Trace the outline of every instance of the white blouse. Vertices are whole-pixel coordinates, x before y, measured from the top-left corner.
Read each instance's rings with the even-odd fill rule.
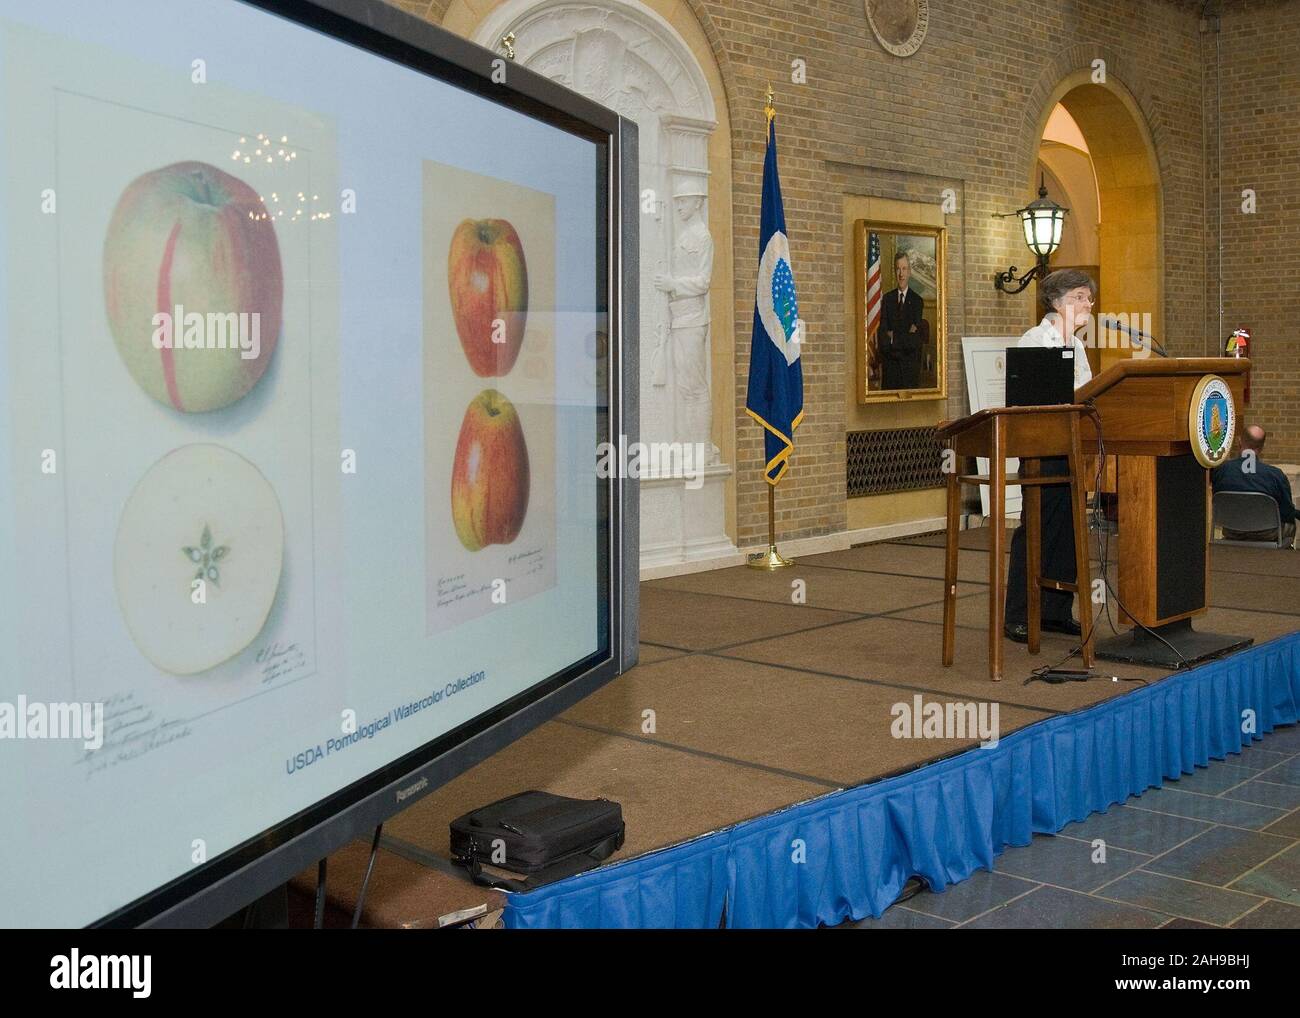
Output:
[[[1065,348],[1064,336],[1052,321],[1050,316],[1045,316],[1039,324],[1025,332],[1016,345],[1020,347],[1031,347],[1038,346],[1054,348]],[[1084,343],[1076,336],[1071,336],[1074,353],[1074,387],[1078,389],[1093,377]]]

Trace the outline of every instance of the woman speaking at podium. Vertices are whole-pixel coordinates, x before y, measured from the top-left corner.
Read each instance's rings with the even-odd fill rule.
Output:
[[[1076,390],[1092,378],[1085,345],[1075,334],[1089,322],[1096,289],[1091,277],[1077,269],[1064,269],[1047,274],[1040,286],[1040,295],[1046,312],[1038,325],[1025,332],[1017,346],[1073,349],[1074,385]],[[1077,577],[1070,493],[1069,485],[1054,485],[1041,488],[1041,575],[1063,582],[1074,582]],[[1006,592],[1004,634],[1017,643],[1028,643],[1025,526],[1023,520],[1012,537]],[[1080,626],[1071,615],[1072,592],[1043,589],[1041,596],[1041,626],[1042,630],[1081,636]],[[1068,475],[1067,457],[1049,457],[1041,460],[1042,475]]]

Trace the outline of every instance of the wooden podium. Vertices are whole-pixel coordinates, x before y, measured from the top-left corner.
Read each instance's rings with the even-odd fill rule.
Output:
[[[1105,455],[1118,455],[1117,488],[1119,504],[1118,590],[1122,621],[1137,621],[1134,631],[1097,643],[1098,657],[1176,669],[1252,643],[1251,639],[1193,631],[1191,618],[1206,612],[1209,599],[1208,545],[1211,534],[1211,494],[1207,471],[1193,454],[1190,422],[1193,396],[1203,378],[1216,374],[1228,385],[1238,414],[1250,360],[1242,358],[1124,359],[1076,390],[1076,403],[1091,403],[1098,412]],[[1083,417],[1083,444],[1089,455],[1096,451],[1098,423]]]

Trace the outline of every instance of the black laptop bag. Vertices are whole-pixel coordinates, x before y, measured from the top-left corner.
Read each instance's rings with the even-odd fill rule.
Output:
[[[476,884],[522,892],[591,868],[617,851],[624,842],[625,828],[620,804],[603,799],[583,800],[532,790],[518,793],[472,811],[454,820],[450,826],[450,845],[454,863],[468,867]]]

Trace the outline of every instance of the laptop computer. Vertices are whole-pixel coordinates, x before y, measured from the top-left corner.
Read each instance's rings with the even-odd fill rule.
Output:
[[[1011,347],[1006,350],[1006,382],[1005,405],[1009,407],[1068,404],[1074,402],[1074,350],[1049,347]]]

